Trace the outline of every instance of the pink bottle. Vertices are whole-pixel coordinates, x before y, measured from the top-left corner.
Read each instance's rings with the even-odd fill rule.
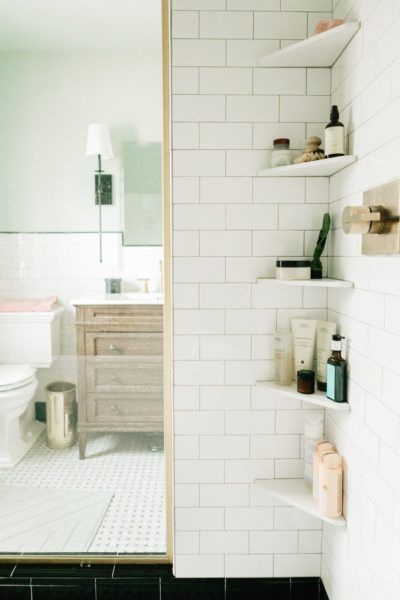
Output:
[[[319,471],[318,498],[318,504],[321,514],[329,518],[337,518],[342,514],[343,502],[343,472],[340,455],[336,453],[330,453],[322,455]]]
[[[329,452],[336,452],[334,445],[326,441],[322,441],[317,444],[313,458],[313,496],[316,501],[318,501],[318,494],[319,474],[319,470],[321,462],[321,457],[324,453]]]

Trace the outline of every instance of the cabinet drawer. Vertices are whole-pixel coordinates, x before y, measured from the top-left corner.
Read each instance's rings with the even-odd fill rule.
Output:
[[[86,356],[93,356],[161,356],[163,352],[163,337],[162,333],[118,333],[93,332],[85,334]]]
[[[86,366],[86,378],[87,390],[90,392],[135,392],[139,388],[143,386],[162,388],[163,382],[163,370],[162,357],[137,357],[128,362],[124,362],[117,360],[110,361],[110,359],[102,360],[87,361]]]
[[[143,332],[163,332],[163,306],[145,306],[141,305],[129,306],[106,306],[95,306],[85,307],[84,312],[84,318],[85,326],[92,329],[100,327],[104,331],[120,331]]]
[[[87,420],[88,424],[119,424],[129,430],[134,424],[139,430],[148,431],[162,431],[163,415],[163,404],[161,392],[153,392],[148,390],[144,390],[136,395],[126,394],[115,396],[108,394],[88,394],[86,401]]]

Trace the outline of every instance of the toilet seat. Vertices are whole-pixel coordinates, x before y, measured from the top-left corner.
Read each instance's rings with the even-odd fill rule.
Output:
[[[16,365],[0,364],[0,393],[6,391],[14,390],[28,385],[35,380],[35,375],[36,371],[29,365]]]

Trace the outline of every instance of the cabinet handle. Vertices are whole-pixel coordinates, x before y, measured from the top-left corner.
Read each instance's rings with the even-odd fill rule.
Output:
[[[111,404],[109,408],[111,412],[115,414],[119,414],[119,412],[118,408],[115,404]]]
[[[119,349],[114,343],[111,343],[109,347],[109,350],[112,352],[119,353],[120,350]]]

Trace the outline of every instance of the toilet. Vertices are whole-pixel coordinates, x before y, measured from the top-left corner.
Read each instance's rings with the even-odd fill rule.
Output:
[[[35,420],[35,412],[34,397],[39,385],[36,375],[36,368],[49,368],[60,352],[60,318],[63,308],[58,308],[49,312],[37,313],[0,313],[0,468],[7,468],[16,465],[32,446],[44,429],[46,425]]]

